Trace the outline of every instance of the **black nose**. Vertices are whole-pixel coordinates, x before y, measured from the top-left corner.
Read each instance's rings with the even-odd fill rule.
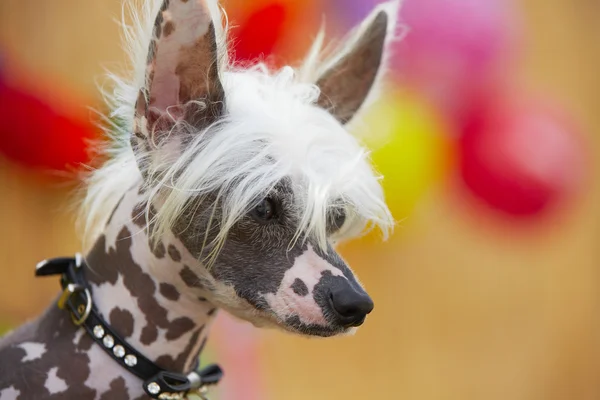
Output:
[[[362,290],[357,290],[351,286],[333,287],[330,295],[331,305],[336,314],[339,323],[346,327],[359,326],[363,323],[366,317],[374,308],[374,303],[367,293]]]

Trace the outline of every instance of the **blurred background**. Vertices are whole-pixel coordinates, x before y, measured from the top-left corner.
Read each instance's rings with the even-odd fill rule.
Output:
[[[383,244],[375,234],[344,245],[342,251],[375,300],[376,309],[354,338],[310,340],[270,331],[260,331],[221,315],[206,356],[222,363],[228,375],[213,398],[222,400],[316,399],[598,399],[600,395],[600,211],[597,161],[600,150],[600,2],[590,0],[405,0],[400,18],[404,40],[394,43],[390,72],[381,98],[352,129],[373,151],[374,164],[385,176],[383,184],[398,225],[392,238]],[[33,279],[34,264],[43,258],[72,254],[80,249],[69,204],[73,168],[89,162],[85,145],[99,134],[91,121],[97,118],[88,106],[104,111],[97,87],[106,68],[119,71],[126,58],[119,45],[120,0],[1,0],[0,11],[0,329],[5,330],[39,314],[57,294],[57,281]],[[300,60],[325,17],[328,37],[339,37],[365,17],[378,0],[228,0],[223,2],[229,13],[235,45],[231,55],[239,61],[262,59],[276,67]]]

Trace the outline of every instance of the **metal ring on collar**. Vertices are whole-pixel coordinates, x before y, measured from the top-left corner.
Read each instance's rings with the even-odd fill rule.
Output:
[[[58,300],[57,304],[60,309],[64,309],[68,301],[73,294],[80,292],[84,292],[86,297],[86,303],[85,308],[78,319],[71,311],[71,316],[73,323],[77,326],[81,326],[85,321],[88,317],[92,309],[92,299],[90,291],[82,286],[77,284],[69,283],[65,288],[62,293]]]
[[[92,309],[92,300],[90,291],[88,289],[84,289],[84,292],[86,296],[86,303],[84,311],[81,315],[80,318],[76,318],[74,314],[75,313],[71,313],[71,317],[73,322],[76,326],[80,326],[84,324],[90,314],[90,313]]]

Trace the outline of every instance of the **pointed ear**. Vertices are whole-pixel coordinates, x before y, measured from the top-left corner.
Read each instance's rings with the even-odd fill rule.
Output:
[[[321,70],[316,82],[321,91],[318,101],[318,105],[330,111],[341,123],[346,124],[351,120],[365,102],[382,71],[386,57],[387,46],[393,38],[400,4],[400,0],[394,0],[377,7],[363,22],[343,45],[324,66]]]
[[[140,91],[135,108],[134,141],[144,149],[149,150],[160,148],[166,138],[170,138],[177,129],[178,123],[183,122],[200,130],[218,119],[224,112],[224,91],[219,77],[218,64],[219,55],[213,18],[206,0],[164,0],[155,21],[152,40],[149,47],[147,60],[145,86]],[[179,137],[181,145],[185,141]]]

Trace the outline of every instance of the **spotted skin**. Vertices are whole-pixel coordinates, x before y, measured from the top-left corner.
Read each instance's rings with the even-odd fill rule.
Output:
[[[82,336],[76,343],[77,329],[72,323],[68,314],[52,306],[44,315],[35,322],[24,326],[11,334],[0,343],[0,391],[2,398],[27,399],[64,399],[73,398],[94,399],[97,393],[95,389],[84,384],[90,375],[93,366],[88,352],[89,346],[93,340],[88,336]],[[47,350],[38,356],[32,358],[22,346],[28,343],[48,343]],[[10,342],[15,338],[19,339],[6,347],[2,345],[4,341]],[[59,379],[48,379],[53,376]],[[57,332],[58,336],[53,335]]]
[[[124,377],[119,377],[115,379],[110,383],[110,391],[105,392],[101,395],[100,400],[129,400],[127,386]]]
[[[141,352],[162,367],[177,371],[188,371],[195,362],[203,344],[214,315],[215,306],[194,296],[184,296],[182,289],[188,287],[177,274],[170,274],[171,270],[183,269],[183,263],[178,267],[170,257],[157,258],[150,249],[147,236],[137,228],[131,217],[134,206],[140,202],[137,186],[121,200],[103,234],[85,259],[90,268],[86,272],[97,308],[117,332]],[[76,329],[67,313],[52,305],[44,315],[36,321],[22,327],[0,341],[0,398],[29,399],[113,399],[148,398],[144,393],[139,379],[119,366],[82,330]],[[169,288],[164,296],[160,291],[157,277],[161,277],[161,284]],[[170,246],[180,246],[180,243],[166,242]],[[176,282],[168,281],[167,276],[175,277]]]
[[[290,287],[294,292],[297,295],[303,297],[309,294],[309,290],[304,281],[299,278],[296,278]]]
[[[108,322],[109,321],[112,326],[119,326],[121,330],[119,333],[123,339],[127,339],[132,336],[133,332],[133,323],[134,325],[133,315],[127,310],[120,308],[115,308],[110,311]]]
[[[56,394],[61,393],[67,390],[68,388],[66,381],[58,376],[58,367],[52,367],[48,373],[46,381],[44,385],[48,390],[50,394]]]
[[[181,260],[181,255],[177,249],[174,245],[169,245],[168,249],[168,253],[172,260],[176,262],[182,261]]]
[[[180,298],[180,294],[176,287],[170,284],[164,282],[160,284],[159,288],[161,295],[167,299],[172,301],[176,301]]]
[[[158,330],[155,326],[151,325],[146,325],[142,330],[140,336],[140,343],[146,345],[151,345],[157,340],[158,336]]]
[[[108,308],[115,309],[125,308],[133,317],[133,330],[128,325],[127,330],[131,331],[130,343],[147,356],[157,358],[163,355],[179,355],[193,335],[193,330],[208,323],[208,313],[214,306],[207,302],[200,302],[195,296],[183,296],[185,285],[176,272],[184,268],[184,264],[175,262],[169,257],[159,256],[152,250],[146,232],[135,228],[140,221],[131,219],[132,211],[143,199],[136,189],[129,193],[122,202],[121,209],[116,212],[115,220],[126,221],[115,226],[109,225],[92,250],[86,258],[90,271],[88,278],[93,284],[93,293],[102,293],[97,302],[99,307],[104,305]],[[155,345],[158,340],[173,344],[172,348],[163,351]],[[169,237],[163,239],[165,248],[182,245]],[[179,364],[176,369],[184,371],[186,364]],[[177,251],[183,254],[185,249],[181,248]],[[109,275],[109,280],[102,279]],[[113,279],[116,274],[118,279]]]

